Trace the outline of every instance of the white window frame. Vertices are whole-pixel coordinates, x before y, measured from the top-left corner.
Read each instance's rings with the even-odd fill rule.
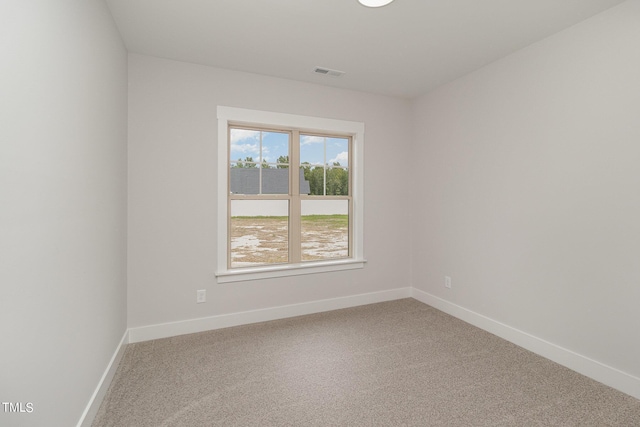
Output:
[[[218,245],[216,278],[219,283],[223,283],[346,270],[363,268],[365,263],[363,230],[364,208],[363,210],[364,180],[363,165],[364,123],[289,114],[221,106],[217,107],[218,130],[218,195],[217,199],[218,207],[217,233]],[[353,202],[353,245],[351,258],[271,265],[232,269],[228,267],[228,193],[229,166],[228,129],[231,123],[235,125],[241,124],[257,126],[293,128],[305,132],[352,134],[352,159],[351,186]]]

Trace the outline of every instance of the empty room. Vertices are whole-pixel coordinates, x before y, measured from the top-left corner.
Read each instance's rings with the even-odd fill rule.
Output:
[[[640,0],[209,0],[1,0],[0,5],[0,426],[640,426]]]

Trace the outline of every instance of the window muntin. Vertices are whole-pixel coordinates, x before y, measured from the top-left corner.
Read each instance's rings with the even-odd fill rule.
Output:
[[[295,129],[271,130],[231,124],[229,128],[229,245],[228,268],[232,269],[264,265],[308,262],[322,260],[351,258],[351,223],[352,199],[350,195],[349,160],[351,148],[351,135],[325,135],[301,133]],[[292,175],[295,170],[299,171],[297,176]]]

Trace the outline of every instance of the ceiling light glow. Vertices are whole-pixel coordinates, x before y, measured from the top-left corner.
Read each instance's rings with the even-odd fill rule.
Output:
[[[385,6],[386,5],[392,2],[394,0],[358,0],[361,4],[367,7],[372,7],[372,8]]]

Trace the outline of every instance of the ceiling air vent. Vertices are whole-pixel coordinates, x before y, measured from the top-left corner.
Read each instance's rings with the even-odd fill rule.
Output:
[[[345,72],[321,67],[315,67],[314,72],[318,74],[326,75],[334,77],[339,77],[345,74]]]

